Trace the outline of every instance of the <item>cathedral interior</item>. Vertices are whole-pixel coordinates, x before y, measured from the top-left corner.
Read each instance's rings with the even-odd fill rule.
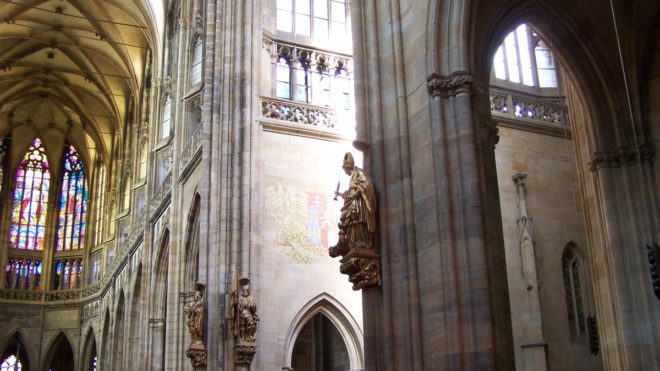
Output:
[[[654,154],[660,142],[660,2],[649,0],[243,0],[3,0],[0,4],[0,242],[0,370],[258,370],[262,371],[611,370],[652,371],[660,369],[660,166]]]

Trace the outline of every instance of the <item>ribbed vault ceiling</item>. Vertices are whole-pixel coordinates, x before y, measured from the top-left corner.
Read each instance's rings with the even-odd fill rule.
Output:
[[[137,103],[143,79],[144,62],[150,42],[149,32],[143,9],[133,0],[3,0],[0,4],[0,87],[0,135],[12,125],[29,125],[37,134],[46,130],[57,130],[70,137],[77,138],[78,144],[93,158],[98,149],[102,153],[111,150],[114,136],[121,133],[131,111]]]

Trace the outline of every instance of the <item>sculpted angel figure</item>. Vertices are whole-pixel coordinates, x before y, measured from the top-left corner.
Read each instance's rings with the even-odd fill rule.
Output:
[[[375,234],[376,204],[376,198],[373,184],[364,171],[356,166],[352,154],[348,151],[344,157],[342,169],[350,176],[350,181],[348,189],[342,193],[336,191],[334,195],[343,197],[344,203],[341,209],[339,228],[339,240],[337,244],[330,248],[330,256],[334,257],[348,253],[352,249],[358,248],[365,249],[372,249]]]

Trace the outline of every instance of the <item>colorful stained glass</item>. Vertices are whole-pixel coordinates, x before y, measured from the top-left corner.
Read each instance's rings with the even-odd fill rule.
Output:
[[[13,200],[12,223],[10,229],[10,244],[11,248],[30,250],[43,250],[47,211],[50,176],[47,157],[40,138],[35,138],[24,157],[16,173],[16,183]]]
[[[62,183],[60,202],[60,212],[58,221],[57,240],[56,247],[57,251],[70,250],[76,250],[84,247],[84,243],[86,220],[86,208],[88,193],[87,184],[82,161],[74,147],[70,145],[65,146]]]
[[[12,289],[39,291],[42,265],[41,260],[29,258],[29,259],[9,257],[6,266],[5,273],[6,287]]]

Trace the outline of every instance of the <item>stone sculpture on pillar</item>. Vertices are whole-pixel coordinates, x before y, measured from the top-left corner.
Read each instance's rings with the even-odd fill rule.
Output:
[[[232,298],[230,318],[235,342],[234,349],[235,359],[235,363],[247,365],[251,363],[256,350],[255,334],[257,329],[258,316],[256,302],[250,294],[250,280],[244,277],[239,280],[240,288],[232,293]]]
[[[186,353],[186,357],[190,358],[194,368],[206,366],[206,355],[207,351],[203,342],[204,316],[204,298],[203,296],[205,285],[197,282],[196,286],[196,290],[192,295],[192,300],[184,306],[184,313],[186,317],[186,322],[191,338],[191,343]]]
[[[353,285],[353,289],[357,290],[367,287],[380,285],[380,258],[374,250],[374,244],[376,228],[376,198],[373,184],[364,171],[356,166],[352,154],[348,151],[344,157],[342,169],[351,177],[348,189],[342,193],[335,191],[335,198],[340,195],[344,201],[341,211],[339,226],[339,238],[337,244],[329,249],[330,257],[342,256],[340,272],[349,276],[349,280]]]

